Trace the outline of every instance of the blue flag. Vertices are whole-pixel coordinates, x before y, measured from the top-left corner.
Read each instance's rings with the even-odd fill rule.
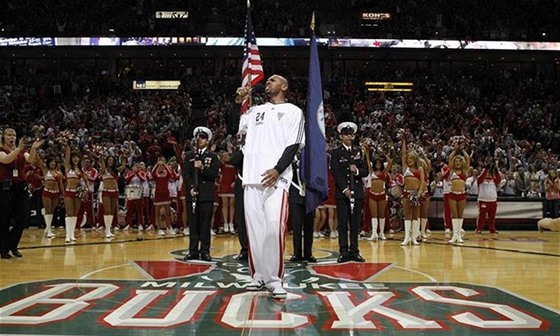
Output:
[[[314,211],[321,202],[328,198],[328,178],[325,127],[323,105],[323,95],[316,37],[313,32],[311,39],[310,46],[309,73],[306,119],[305,127],[306,135],[306,144],[302,151],[301,162],[302,181],[305,183],[306,207],[307,213]]]

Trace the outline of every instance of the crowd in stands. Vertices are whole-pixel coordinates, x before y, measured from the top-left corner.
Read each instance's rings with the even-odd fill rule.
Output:
[[[359,141],[370,148],[373,159],[380,152],[391,155],[396,164],[400,163],[400,133],[404,129],[432,162],[431,182],[436,181],[432,192],[436,191],[438,177],[452,149],[451,140],[455,135],[468,138],[472,168],[481,171],[488,162],[497,162],[504,182],[498,191],[500,196],[542,197],[546,195],[545,180],[560,168],[560,95],[557,81],[476,63],[452,74],[432,70],[414,71],[387,68],[376,70],[375,77],[389,81],[405,79],[414,83],[414,90],[408,93],[367,91],[363,84],[366,79],[359,71],[340,74],[336,69],[323,79],[326,132],[329,150],[338,145],[337,124],[343,121],[354,121],[359,127]],[[213,133],[213,150],[220,153],[235,150],[239,105],[235,104],[234,93],[240,82],[238,75],[203,76],[199,75],[186,76],[179,91],[138,91],[132,89],[131,81],[138,73],[149,74],[154,70],[126,67],[114,75],[79,66],[65,68],[60,74],[40,68],[26,68],[27,72],[15,71],[21,75],[3,75],[5,85],[0,86],[0,127],[12,126],[22,135],[46,140],[39,153],[62,162],[64,142],[94,161],[110,155],[125,163],[127,171],[136,162],[145,162],[149,172],[161,154],[168,159],[178,156],[171,143],[177,142],[187,151],[191,145],[192,129],[200,124],[209,127]],[[291,71],[289,100],[305,110],[308,77]],[[515,185],[526,185],[523,191]],[[473,197],[477,192],[466,190]]]
[[[383,1],[361,0],[340,1],[336,0],[300,1],[261,0],[252,2],[252,16],[258,37],[290,37],[307,36],[311,13],[315,10],[319,35],[379,38],[418,39],[430,38],[437,39],[549,41],[559,41],[560,27],[557,23],[560,12],[559,2],[555,0],[525,0],[513,2],[504,0],[489,1],[475,0],[464,1],[388,0]],[[105,36],[109,35],[126,36],[220,36],[243,36],[247,3],[243,0],[186,1],[166,0],[130,0],[107,2],[79,2],[68,0],[56,1],[8,0],[3,7],[4,14],[0,20],[0,28],[2,36]],[[381,21],[374,25],[364,26],[361,17],[362,12],[392,13],[393,17],[390,21]],[[155,11],[189,11],[188,19],[156,19]]]
[[[351,120],[360,125],[362,137],[368,137],[377,147],[395,143],[398,129],[409,129],[434,160],[445,160],[443,148],[454,134],[469,137],[473,152],[473,167],[478,168],[490,156],[498,157],[509,170],[520,164],[528,170],[529,165],[539,168],[544,164],[557,166],[560,100],[557,81],[548,81],[529,78],[514,71],[483,69],[470,69],[453,76],[429,72],[404,74],[406,78],[416,84],[412,93],[372,93],[366,91],[357,75],[353,77],[324,79],[325,109],[328,137],[333,144],[336,139],[334,126],[340,121]],[[191,77],[179,91],[140,92],[131,89],[130,79],[123,75],[96,74],[92,71],[74,71],[70,69],[59,76],[31,73],[0,87],[3,109],[0,115],[0,124],[10,124],[30,136],[40,135],[53,140],[62,132],[71,130],[76,136],[76,146],[122,144],[126,141],[137,143],[145,156],[155,139],[164,148],[167,138],[172,137],[182,142],[189,139],[192,127],[204,124],[213,130],[215,142],[221,150],[226,148],[236,130],[238,107],[231,96],[240,82],[237,76],[209,77]],[[300,106],[305,107],[307,77],[292,74],[290,100]],[[402,72],[382,74],[387,81],[403,77]],[[164,154],[170,154],[173,150],[169,149]],[[155,159],[143,156],[143,160]]]

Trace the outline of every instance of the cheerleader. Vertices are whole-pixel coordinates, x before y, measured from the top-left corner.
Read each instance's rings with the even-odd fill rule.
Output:
[[[65,222],[66,230],[66,235],[65,242],[68,244],[75,242],[76,240],[74,233],[77,222],[77,214],[82,202],[82,197],[85,197],[87,192],[87,180],[84,175],[81,166],[81,157],[79,153],[75,152],[71,153],[69,145],[65,143],[64,147],[65,151],[65,158],[64,160],[66,185],[64,195],[64,203],[66,214]]]
[[[453,233],[452,239],[448,242],[453,244],[457,243],[462,244],[463,242],[462,235],[463,215],[466,204],[466,181],[467,175],[470,165],[470,157],[463,148],[463,144],[456,144],[453,150],[450,154],[448,163],[449,169],[444,178],[450,181],[449,203]],[[457,153],[460,149],[462,155]]]
[[[118,188],[118,183],[119,171],[124,170],[125,161],[123,160],[120,168],[116,168],[116,160],[114,156],[109,156],[101,160],[101,166],[100,173],[103,184],[102,198],[104,211],[105,237],[110,238],[115,236],[110,232],[114,217],[118,212],[118,199],[119,195]]]
[[[98,171],[93,167],[92,163],[92,159],[89,157],[84,157],[83,160],[84,165],[83,168],[84,174],[88,181],[88,187],[87,196],[79,210],[78,214],[78,218],[81,223],[80,227],[83,227],[87,222],[93,228],[96,224],[94,217],[94,211],[93,200],[94,188],[98,178]]]
[[[429,188],[430,183],[429,178],[432,168],[430,160],[426,156],[423,152],[420,152],[421,157],[420,161],[422,166],[424,169],[424,182],[422,194],[421,199],[422,201],[420,211],[420,236],[416,238],[425,241],[428,237],[428,232],[427,228],[428,224],[428,216],[431,198]]]
[[[144,224],[143,209],[142,204],[143,184],[148,180],[145,172],[139,169],[139,163],[133,163],[132,170],[128,171],[125,177],[125,183],[127,187],[126,204],[127,211],[126,214],[126,225],[125,230],[129,229],[132,224],[132,218],[133,214],[136,214],[137,222],[140,231]]]
[[[64,188],[62,178],[62,173],[57,168],[57,163],[55,157],[49,157],[44,164],[41,160],[40,162],[41,168],[43,172],[43,182],[42,199],[44,211],[44,218],[46,227],[44,233],[46,238],[54,238],[55,236],[51,228],[55,210],[58,205],[59,199],[64,194]]]
[[[371,216],[372,233],[368,240],[373,241],[378,239],[383,240],[387,240],[384,234],[386,209],[387,203],[386,186],[392,166],[392,160],[388,157],[380,153],[372,165],[372,171],[370,175],[370,188],[368,194],[368,200]],[[379,236],[377,232],[379,226]],[[384,163],[386,157],[386,164]]]
[[[189,231],[187,219],[188,219],[187,213],[186,194],[186,186],[184,182],[183,174],[185,165],[184,164],[184,151],[182,150],[174,139],[171,138],[167,140],[169,144],[173,145],[174,150],[177,158],[178,168],[177,170],[179,179],[178,180],[178,191],[179,200],[177,206],[177,217],[181,224],[177,226],[182,227],[182,231],[185,236],[189,236]],[[187,142],[185,147],[188,146],[188,140]]]
[[[164,156],[160,156],[157,163],[152,170],[151,174],[155,185],[154,198],[153,203],[154,201],[155,224],[158,229],[158,236],[165,236],[165,231],[169,226],[171,210],[171,199],[169,191],[169,182],[171,179],[175,179],[175,173],[166,164],[166,160]]]
[[[449,197],[451,186],[449,180],[444,176],[447,176],[449,171],[449,165],[445,164],[442,168],[442,183],[444,211],[443,217],[444,221],[445,233],[446,238],[451,238],[451,226],[452,228],[451,212],[449,202],[450,197]]]
[[[151,210],[153,206],[151,197],[151,190],[150,185],[152,181],[152,177],[150,171],[146,169],[146,166],[144,162],[139,162],[139,170],[145,174],[146,180],[142,184],[142,202],[141,204],[142,208],[142,212],[143,222],[147,224],[146,231],[153,227],[151,217]],[[138,227],[138,231],[143,231],[145,226],[140,225]]]
[[[167,167],[174,173],[173,178],[169,178],[168,186],[170,198],[170,210],[167,219],[168,226],[167,229],[167,234],[171,235],[175,235],[176,233],[173,227],[177,224],[176,221],[176,215],[178,207],[179,178],[179,172],[177,162],[175,158],[171,158],[167,163]]]
[[[418,237],[420,230],[420,224],[419,220],[420,214],[420,204],[421,196],[424,190],[425,181],[423,168],[417,151],[407,151],[406,138],[404,133],[401,140],[402,143],[401,148],[402,162],[404,173],[404,187],[402,203],[405,215],[404,225],[405,227],[405,236],[401,245],[418,244],[416,237]]]
[[[237,172],[236,168],[229,164],[230,157],[230,153],[224,152],[221,156],[221,163],[219,185],[219,196],[221,199],[221,208],[223,220],[223,233],[235,233],[234,227],[235,205],[235,200],[233,192],[233,188]]]

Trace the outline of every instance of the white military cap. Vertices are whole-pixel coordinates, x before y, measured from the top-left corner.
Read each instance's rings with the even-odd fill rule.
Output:
[[[338,125],[337,129],[340,134],[354,134],[357,132],[357,128],[358,129],[356,124],[352,122],[343,122]]]
[[[212,138],[212,134],[211,130],[206,127],[202,126],[201,126],[194,128],[193,135],[195,137],[197,137],[200,132],[204,133],[208,136],[208,140],[209,142]]]

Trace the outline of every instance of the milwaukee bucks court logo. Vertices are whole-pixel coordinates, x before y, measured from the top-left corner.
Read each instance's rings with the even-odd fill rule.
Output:
[[[180,256],[186,251],[174,251],[177,261],[134,261],[135,266],[150,280],[137,281],[64,279],[14,285],[0,290],[0,330],[2,335],[162,335],[166,334],[181,335],[350,335],[372,335],[376,333],[410,335],[414,331],[426,334],[441,334],[451,332],[456,335],[503,334],[518,331],[523,335],[560,335],[560,315],[556,312],[498,289],[461,283],[382,283],[374,281],[376,276],[391,269],[392,265],[387,263],[356,263],[336,264],[328,261],[316,264],[295,264],[287,263],[285,281],[288,297],[282,301],[272,299],[268,292],[249,292],[244,289],[250,281],[247,264],[226,256],[214,264],[178,261]]]

